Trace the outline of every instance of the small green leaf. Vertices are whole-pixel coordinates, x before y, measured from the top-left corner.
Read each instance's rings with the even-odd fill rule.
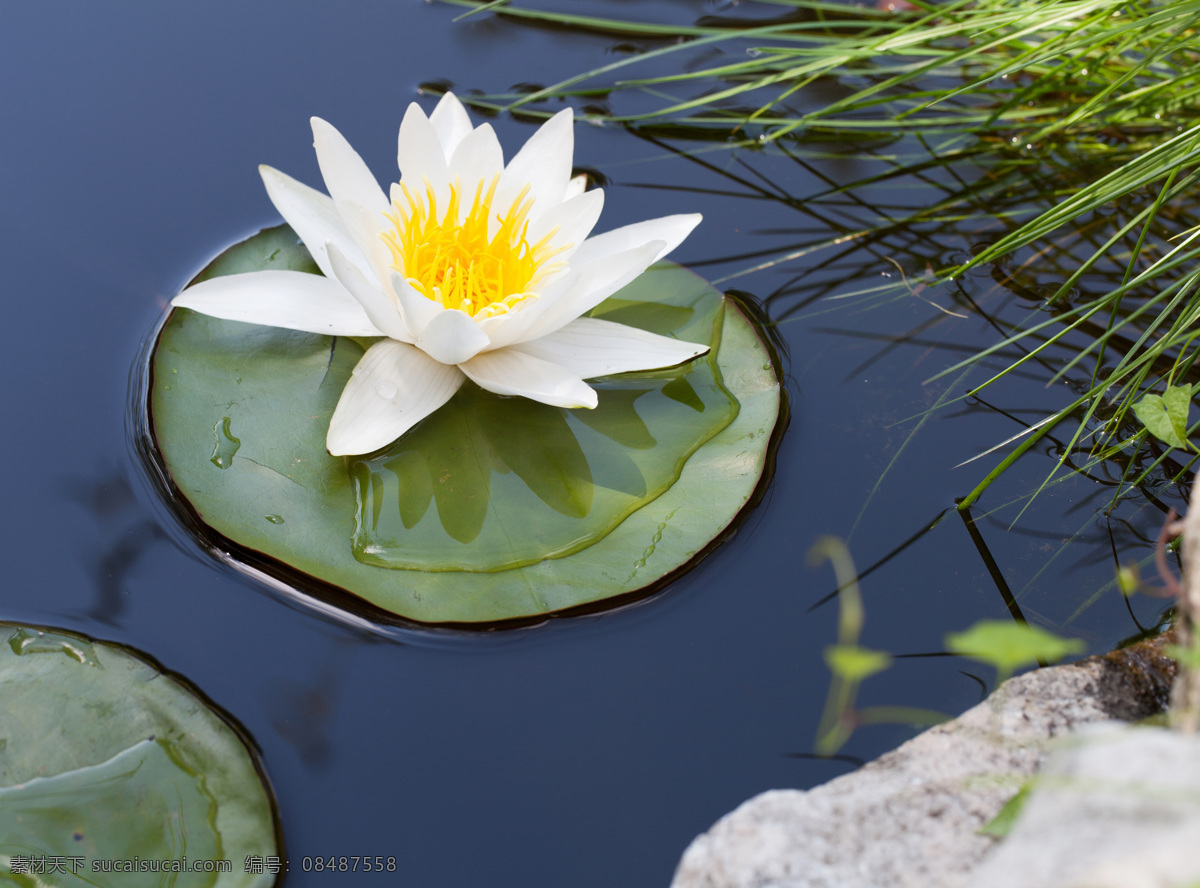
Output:
[[[824,658],[831,671],[848,682],[860,682],[873,675],[883,671],[891,665],[892,657],[888,652],[877,651],[850,644],[828,645],[824,651]]]
[[[1163,403],[1173,430],[1179,440],[1187,442],[1188,417],[1190,408],[1193,386],[1189,384],[1175,386],[1168,386],[1163,395]]]
[[[1010,673],[1019,668],[1037,663],[1038,661],[1055,662],[1070,654],[1081,653],[1085,648],[1083,640],[1061,638],[1039,627],[1008,621],[984,621],[979,622],[964,632],[948,634],[945,639],[948,650],[991,665],[1003,673]]]
[[[1187,413],[1185,404],[1182,416],[1183,435],[1178,429],[1177,425],[1180,421],[1180,412],[1179,395],[1171,392],[1180,390],[1168,387],[1167,394],[1171,399],[1169,403],[1164,397],[1154,394],[1146,394],[1133,405],[1135,415],[1151,434],[1160,440],[1175,448],[1186,449],[1186,425]],[[1190,400],[1190,385],[1188,395]]]
[[[1000,838],[1006,837],[1015,824],[1029,796],[1032,783],[1027,782],[1007,801],[994,818],[977,830],[977,834]]]

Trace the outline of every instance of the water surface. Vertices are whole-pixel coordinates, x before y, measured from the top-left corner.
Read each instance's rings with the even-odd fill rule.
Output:
[[[0,49],[5,94],[3,135],[7,334],[2,355],[7,398],[4,619],[56,625],[134,646],[188,677],[249,729],[278,796],[294,886],[328,884],[328,877],[296,871],[302,855],[396,855],[406,886],[664,886],[688,840],[749,796],[770,788],[812,786],[853,766],[808,758],[829,678],[820,651],[835,638],[834,606],[811,607],[834,588],[831,570],[806,567],[802,555],[822,533],[847,538],[860,567],[879,561],[969,491],[991,462],[949,469],[1018,430],[1008,417],[971,402],[935,414],[906,445],[915,420],[946,388],[922,381],[995,333],[978,314],[893,347],[885,337],[922,327],[939,312],[919,298],[820,312],[802,298],[825,286],[830,296],[897,272],[875,249],[809,257],[725,282],[767,299],[785,342],[793,416],[770,493],[730,542],[663,594],[633,609],[483,637],[386,639],[296,605],[200,555],[149,492],[127,442],[127,380],[131,364],[171,295],[221,248],[278,220],[255,171],[262,162],[319,185],[307,118],[318,114],[338,126],[381,178],[393,175],[396,126],[421,82],[443,78],[462,90],[547,82],[612,59],[614,39],[518,26],[482,16],[454,25],[455,8],[413,1],[111,4],[49,0],[8,8]],[[702,211],[707,220],[672,257],[717,280],[754,264],[746,255],[789,247],[799,229],[821,225],[797,203],[762,195],[764,176],[800,199],[826,187],[817,172],[846,181],[871,170],[868,160],[833,156],[814,172],[777,153],[711,151],[700,165],[617,128],[577,127],[577,161],[610,179],[603,229],[657,214]],[[1092,522],[1098,485],[1080,478],[1047,491],[1011,532],[1012,515],[980,520],[978,529],[1027,617],[1104,650],[1138,628],[1112,591],[1081,607],[1113,577],[1106,526]],[[963,521],[953,514],[864,580],[867,645],[901,654],[940,653],[944,633],[1010,612]],[[862,701],[960,711],[979,699],[981,670],[951,657],[910,657],[866,685]],[[722,10],[702,2],[613,3],[586,8],[683,23]],[[976,513],[981,515],[1039,482],[1050,466],[1043,456],[1021,465]],[[1142,556],[1161,514],[1133,509],[1115,531],[1123,551]],[[869,759],[911,734],[907,728],[875,727],[856,732],[845,753]],[[908,273],[970,242],[967,231],[925,241],[902,258]],[[933,184],[910,181],[876,191],[880,204],[918,206],[933,200]],[[1033,383],[1007,393],[1009,412],[1060,406],[1061,395]],[[510,156],[532,127],[503,116],[493,121]],[[1158,602],[1132,602],[1142,623],[1153,622]]]

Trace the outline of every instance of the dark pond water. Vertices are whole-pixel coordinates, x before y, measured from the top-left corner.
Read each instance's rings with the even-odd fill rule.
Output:
[[[44,0],[8,6],[0,43],[4,214],[7,400],[4,619],[62,626],[137,647],[189,678],[253,734],[278,798],[294,885],[329,884],[329,877],[295,871],[302,855],[396,855],[406,886],[664,886],[689,839],[749,796],[772,787],[806,787],[850,770],[852,763],[808,758],[829,679],[820,652],[835,636],[836,605],[813,607],[835,587],[830,569],[806,567],[803,553],[824,533],[846,538],[861,569],[883,559],[970,490],[995,458],[950,468],[1020,430],[1011,417],[976,402],[953,404],[913,428],[951,382],[921,383],[997,333],[976,311],[954,319],[930,305],[951,295],[802,302],[869,288],[895,273],[883,246],[816,253],[722,283],[766,298],[784,341],[792,415],[770,492],[730,542],[664,593],[632,609],[485,637],[385,639],[296,605],[213,563],[183,537],[145,484],[127,435],[129,370],[168,298],[225,245],[278,221],[255,172],[261,162],[319,184],[307,120],[317,114],[339,126],[381,178],[392,176],[398,119],[424,80],[499,92],[519,82],[544,83],[614,59],[613,38],[520,26],[483,16],[454,25],[455,7],[404,0],[94,4]],[[872,172],[874,160],[833,150],[805,165],[779,153],[711,150],[690,161],[619,128],[578,127],[576,161],[611,180],[601,230],[660,213],[703,211],[707,220],[672,257],[722,280],[828,224],[797,199]],[[1110,488],[1076,475],[1044,492],[1011,530],[1017,508],[982,517],[1034,488],[1051,466],[1042,452],[1020,464],[976,509],[979,533],[1026,617],[1103,650],[1155,620],[1161,603],[1142,597],[1127,605],[1112,589],[1112,539],[1123,558],[1145,558],[1163,513],[1136,500],[1111,521],[1094,518]],[[946,633],[1010,611],[964,521],[953,513],[864,579],[867,645],[901,654],[937,654]],[[960,711],[978,700],[987,671],[952,657],[911,656],[865,686],[861,702]],[[931,204],[946,178],[933,175],[860,191],[839,222],[873,205],[894,210]],[[911,274],[971,245],[969,226],[916,236],[893,256]],[[583,3],[578,7],[683,24],[722,10],[703,2]],[[1065,398],[1035,380],[1018,380],[995,395],[997,407],[1027,420]],[[869,759],[911,735],[909,727],[861,728],[844,752]],[[510,154],[532,127],[504,116],[493,121]],[[980,277],[976,293],[1007,305]]]

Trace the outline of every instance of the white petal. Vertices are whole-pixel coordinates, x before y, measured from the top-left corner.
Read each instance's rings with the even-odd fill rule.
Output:
[[[490,341],[471,316],[462,311],[445,309],[432,318],[416,339],[416,345],[436,360],[446,364],[459,364],[473,357],[489,345]]]
[[[460,366],[465,374],[484,389],[503,395],[517,395],[555,406],[595,408],[598,394],[576,374],[564,367],[511,349],[502,349],[478,355]]]
[[[416,199],[422,199],[426,191],[426,183],[434,189],[439,217],[444,212],[449,193],[446,157],[438,136],[433,126],[417,103],[410,103],[399,129],[397,158],[402,180]]]
[[[403,276],[394,271],[390,273],[389,280],[399,305],[402,316],[409,331],[415,339],[420,336],[433,319],[446,310],[438,303],[426,297],[411,286]]]
[[[503,150],[490,124],[483,124],[462,140],[455,151],[449,166],[448,174],[451,181],[457,178],[465,191],[461,198],[466,204],[465,211],[473,200],[477,184],[482,182],[485,193],[493,178],[503,171]]]
[[[587,190],[588,178],[586,174],[581,174],[574,177],[569,180],[564,194],[564,200],[566,200],[584,193]]]
[[[632,281],[648,267],[660,250],[661,242],[657,241],[576,268],[573,262],[570,274],[548,288],[536,302],[517,311],[498,316],[481,325],[495,348],[530,341],[553,332],[574,320]]]
[[[318,161],[329,194],[335,201],[346,200],[354,202],[368,209],[382,212],[388,205],[387,199],[376,180],[363,160],[336,128],[320,118],[312,117],[311,122]]]
[[[402,319],[398,308],[389,295],[383,292],[376,283],[372,283],[346,258],[335,244],[329,243],[328,255],[335,277],[360,304],[373,325],[386,336],[399,341],[412,343],[413,339]]]
[[[325,248],[328,242],[336,243],[354,264],[365,269],[366,263],[347,230],[330,197],[269,166],[261,165],[259,170],[269,197],[276,208],[305,244],[321,271],[328,277],[333,276]]]
[[[447,164],[462,140],[472,131],[470,119],[465,109],[453,93],[448,92],[443,95],[429,118],[444,151]]]
[[[497,190],[495,206],[498,212],[506,212],[525,185],[529,185],[529,195],[534,201],[533,217],[540,214],[563,200],[571,173],[573,152],[573,111],[569,108],[558,113],[537,130],[507,165]]]
[[[678,340],[625,325],[592,318],[579,318],[551,334],[509,349],[558,364],[586,379],[619,373],[675,366],[707,352],[709,346]]]
[[[357,251],[366,257],[363,270],[369,281],[372,275],[379,281],[387,281],[392,269],[393,255],[381,236],[381,232],[391,227],[391,223],[381,213],[367,210],[355,203],[347,201],[335,202],[335,207]]]
[[[572,258],[573,262],[592,262],[611,254],[621,252],[654,240],[661,241],[665,243],[653,261],[661,259],[675,248],[698,225],[702,218],[700,214],[682,214],[643,221],[622,227],[590,238],[581,245]]]
[[[294,271],[259,271],[223,276],[207,280],[186,289],[172,300],[172,304],[218,318],[329,335],[360,336],[378,336],[382,334],[371,322],[360,303],[335,279]]]
[[[529,225],[529,242],[536,243],[557,227],[553,240],[555,246],[571,246],[570,250],[555,257],[552,261],[564,261],[570,259],[576,249],[583,244],[598,220],[603,208],[604,194],[603,189],[595,189],[565,201],[553,207]]]
[[[389,444],[448,401],[461,385],[464,376],[456,367],[438,363],[413,346],[385,339],[372,346],[355,367],[333,414],[327,436],[327,450],[335,456],[369,453]]]

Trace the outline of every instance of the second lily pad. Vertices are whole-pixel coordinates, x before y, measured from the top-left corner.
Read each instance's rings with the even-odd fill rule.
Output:
[[[281,856],[271,796],[259,773],[256,760],[237,730],[182,682],[131,651],[64,631],[0,622],[0,883],[24,886],[100,886],[130,888],[170,884],[183,888],[266,888],[277,880],[269,871],[249,872],[245,866],[247,855],[262,858]]]

